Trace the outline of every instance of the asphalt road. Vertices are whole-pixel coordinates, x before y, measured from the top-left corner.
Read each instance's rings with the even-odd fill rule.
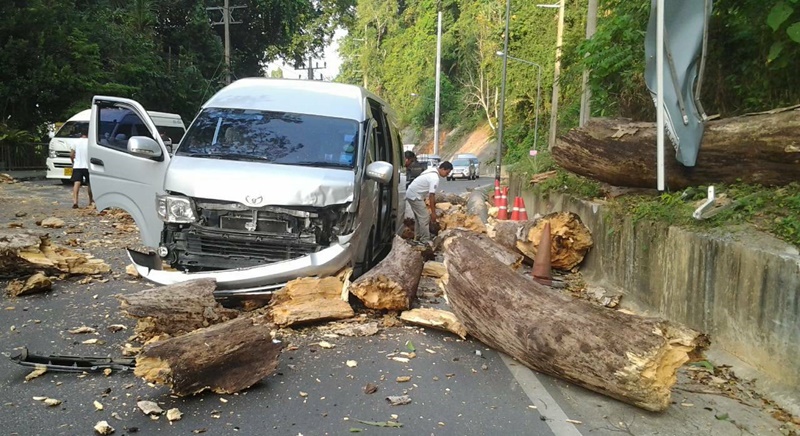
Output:
[[[675,392],[675,406],[661,414],[649,413],[527,369],[472,339],[462,340],[450,334],[408,326],[395,326],[382,317],[365,313],[361,320],[379,324],[378,334],[364,337],[333,336],[336,325],[323,324],[278,332],[285,345],[277,373],[248,390],[234,395],[201,394],[190,398],[174,398],[165,387],[150,385],[126,372],[79,374],[50,372],[25,382],[30,369],[0,359],[0,435],[91,435],[96,422],[104,420],[116,429],[114,435],[159,434],[337,435],[355,433],[391,435],[604,435],[635,434],[696,435],[763,434],[776,431],[777,423],[759,409],[741,406],[737,401],[722,396]],[[121,314],[114,295],[131,293],[150,287],[146,282],[126,276],[124,246],[137,244],[137,235],[117,229],[113,218],[88,209],[70,210],[69,190],[56,182],[38,181],[0,186],[0,229],[17,222],[28,228],[37,228],[35,221],[54,215],[66,220],[66,228],[49,230],[55,243],[72,245],[110,263],[113,273],[99,276],[86,283],[81,276],[57,280],[50,293],[18,298],[0,297],[0,351],[10,354],[24,347],[36,353],[121,357],[120,350],[133,333],[134,322]],[[157,401],[162,409],[179,408],[184,418],[170,424],[164,415],[154,419],[143,414],[135,404],[141,400]],[[471,181],[444,181],[443,189],[452,193],[493,184],[492,178]],[[97,334],[72,335],[67,330],[82,326],[95,327]],[[411,403],[391,406],[385,397],[409,395]],[[443,307],[441,297],[420,298],[419,305]],[[58,406],[49,407],[33,397],[49,397],[62,401]],[[413,346],[415,357],[404,363],[391,358],[410,352]],[[107,327],[113,324],[124,324],[128,330],[112,333]],[[421,283],[428,296],[437,290],[433,283]],[[364,389],[368,382],[377,386],[377,391],[368,395]],[[336,345],[331,350],[318,346],[322,340]],[[380,427],[388,422],[399,423],[403,427]],[[411,376],[408,382],[397,382],[398,376]],[[714,418],[724,411],[731,419]],[[348,359],[358,362],[356,367],[347,366]],[[99,339],[95,344],[83,343],[88,339]]]

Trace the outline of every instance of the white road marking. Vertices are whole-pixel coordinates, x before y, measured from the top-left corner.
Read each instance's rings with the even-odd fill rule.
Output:
[[[536,406],[541,414],[547,418],[546,422],[556,436],[581,436],[580,431],[576,428],[574,424],[567,422],[568,418],[565,413],[543,385],[534,372],[512,358],[503,353],[499,353],[504,363],[521,387],[530,400],[532,404]],[[547,409],[543,408],[542,402],[547,405]]]

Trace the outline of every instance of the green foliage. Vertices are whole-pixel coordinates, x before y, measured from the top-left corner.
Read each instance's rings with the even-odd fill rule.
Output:
[[[630,195],[619,197],[608,202],[612,210],[630,216],[635,220],[648,220],[695,228],[710,228],[733,225],[749,224],[758,229],[773,234],[787,242],[800,247],[800,183],[795,183],[779,188],[767,188],[756,185],[737,184],[728,186],[716,186],[717,197],[726,197],[732,202],[730,207],[705,220],[695,220],[691,214],[705,198],[706,187],[688,188],[682,191],[657,195]]]
[[[89,106],[93,95],[112,95],[134,98],[149,109],[181,113],[185,119],[192,119],[201,103],[224,85],[227,74],[223,58],[223,26],[210,26],[211,21],[220,21],[219,13],[208,12],[206,0],[136,0],[129,2],[114,0],[79,1],[69,0],[32,0],[24,2],[0,2],[0,64],[0,118],[11,128],[28,131],[38,136],[44,132],[46,123],[60,121]],[[242,0],[236,4],[247,7],[233,11],[233,18],[243,23],[230,26],[232,68],[233,78],[264,75],[263,66],[277,57],[302,60],[310,53],[319,51],[330,39],[336,26],[351,19],[355,0]]]
[[[580,198],[591,199],[600,196],[602,192],[600,185],[596,181],[573,174],[558,167],[556,169],[556,176],[548,179],[538,184],[538,188],[545,192],[551,191],[571,194]]]

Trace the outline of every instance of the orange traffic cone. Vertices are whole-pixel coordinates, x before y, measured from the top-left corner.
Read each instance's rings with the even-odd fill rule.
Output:
[[[525,206],[524,199],[520,197],[519,216],[519,221],[527,221],[528,219],[528,215]]]
[[[507,201],[507,188],[503,188],[501,191],[499,209],[497,219],[500,220],[508,220]]]
[[[499,207],[501,202],[501,194],[500,181],[497,179],[495,179],[494,192],[494,205],[495,207]]]
[[[539,283],[548,286],[552,284],[551,261],[551,252],[550,223],[546,222],[543,229],[540,241],[535,257],[532,272],[533,279]]]
[[[519,213],[520,197],[515,197],[514,201],[514,205],[512,211],[510,220],[514,221],[519,221]]]

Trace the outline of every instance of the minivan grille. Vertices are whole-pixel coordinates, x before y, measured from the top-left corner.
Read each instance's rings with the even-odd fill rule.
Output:
[[[295,240],[283,240],[272,238],[265,240],[244,237],[240,238],[221,237],[213,234],[201,234],[194,232],[190,232],[186,235],[187,253],[191,254],[218,255],[228,257],[234,257],[257,258],[262,263],[281,261],[295,259],[316,252],[320,247],[315,244],[310,244]]]

